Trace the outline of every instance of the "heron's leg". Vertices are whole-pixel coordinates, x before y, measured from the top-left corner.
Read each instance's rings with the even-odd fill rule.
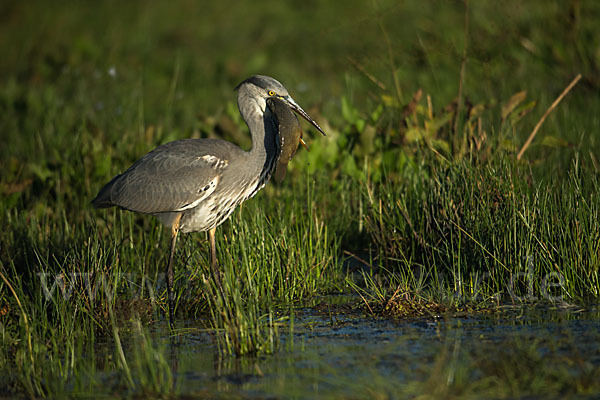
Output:
[[[176,242],[179,230],[179,225],[181,218],[181,213],[175,219],[171,228],[171,245],[170,254],[167,266],[167,284],[169,316],[169,323],[172,328],[174,324],[174,309],[173,286],[174,279],[173,262],[174,253],[175,253]]]
[[[214,279],[221,293],[223,293],[222,285],[221,282],[220,273],[217,262],[216,249],[215,237],[216,227],[209,230],[210,251],[211,261],[211,267],[213,275],[213,279]]]

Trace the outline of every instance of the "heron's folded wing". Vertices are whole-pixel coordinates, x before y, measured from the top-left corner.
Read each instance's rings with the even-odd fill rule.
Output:
[[[147,154],[131,166],[128,170],[114,178],[103,188],[93,202],[96,207],[118,206],[133,211],[145,213],[155,213],[179,211],[194,207],[211,194],[217,187],[221,171],[229,164],[223,157],[207,154],[209,151],[199,151],[208,146],[197,149],[190,149],[190,144],[199,145],[199,143],[181,141],[162,146]]]

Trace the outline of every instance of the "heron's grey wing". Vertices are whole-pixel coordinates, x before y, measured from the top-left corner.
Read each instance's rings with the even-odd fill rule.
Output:
[[[195,140],[191,139],[172,142],[159,147],[147,154],[136,162],[124,173],[113,178],[99,193],[93,201],[94,206],[99,207],[117,206],[133,211],[145,213],[157,213],[179,211],[194,207],[211,194],[217,187],[222,170],[228,166],[226,146],[221,145],[218,140]]]

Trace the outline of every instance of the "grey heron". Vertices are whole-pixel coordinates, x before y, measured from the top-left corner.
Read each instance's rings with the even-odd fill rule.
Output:
[[[240,203],[254,196],[269,180],[281,155],[280,128],[295,131],[298,121],[294,124],[283,105],[298,113],[324,135],[323,130],[296,102],[281,83],[269,76],[253,75],[236,86],[238,108],[249,129],[252,139],[252,148],[248,152],[227,141],[216,139],[184,139],[163,144],[142,157],[121,174],[116,176],[102,188],[92,201],[93,207],[102,208],[116,206],[129,211],[154,215],[171,230],[170,256],[166,265],[169,321],[173,325],[174,302],[173,293],[173,260],[178,232],[209,231],[211,270],[217,285],[221,288],[220,276],[217,264],[215,237],[216,228],[226,220]],[[271,108],[267,106],[267,102],[276,105]],[[275,113],[282,113],[279,121]],[[285,131],[285,137],[294,137]]]

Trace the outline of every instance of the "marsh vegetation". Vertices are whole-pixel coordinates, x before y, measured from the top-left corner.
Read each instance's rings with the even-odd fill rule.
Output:
[[[594,0],[518,2],[388,1],[338,3],[285,2],[196,4],[184,1],[147,4],[143,2],[4,2],[0,8],[0,83],[0,226],[0,396],[104,396],[291,397],[493,397],[597,395],[600,369],[597,329],[600,288],[600,140],[600,37],[596,34],[600,7]],[[182,235],[176,255],[176,330],[166,330],[166,287],[163,268],[168,255],[169,235],[154,218],[115,210],[95,211],[89,203],[103,183],[148,151],[168,141],[190,137],[221,137],[248,149],[250,138],[236,108],[233,86],[256,72],[277,77],[328,133],[325,138],[303,125],[310,152],[299,148],[281,185],[272,182],[219,228],[217,246],[226,297],[216,296],[204,234]],[[325,353],[347,367],[338,369],[321,357]]]

